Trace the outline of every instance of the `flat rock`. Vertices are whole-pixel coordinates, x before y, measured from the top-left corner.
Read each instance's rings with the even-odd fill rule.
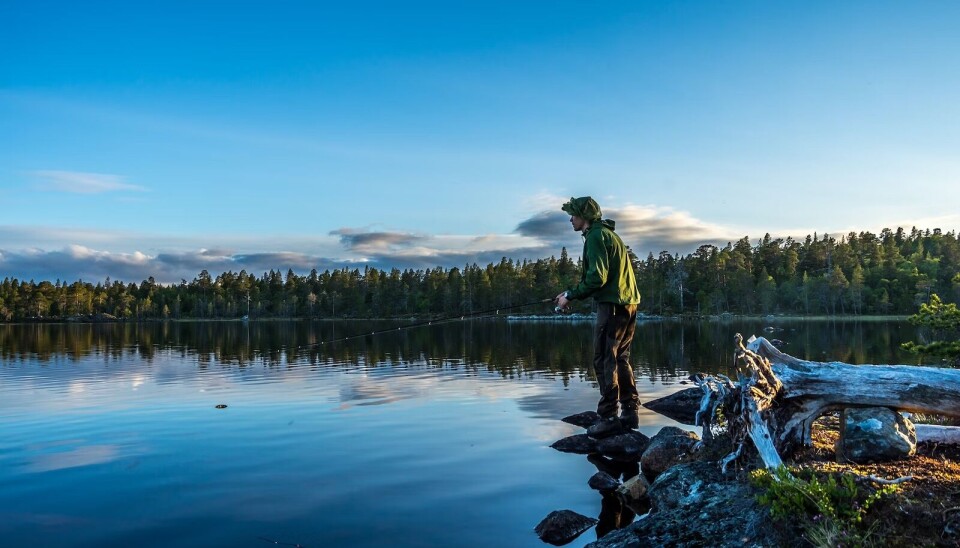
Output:
[[[620,482],[608,473],[600,471],[591,476],[588,482],[589,487],[602,493],[612,492],[622,485]]]
[[[565,417],[561,419],[563,422],[584,428],[588,428],[597,422],[600,418],[599,414],[594,411],[587,411]]]
[[[650,442],[650,438],[640,432],[632,430],[624,433],[597,441],[597,451],[611,459],[623,462],[639,462],[644,452],[647,448]]]
[[[589,454],[598,452],[597,445],[597,441],[585,434],[576,434],[556,441],[551,447],[561,452],[579,454]]]
[[[686,388],[670,395],[643,403],[644,407],[649,409],[683,424],[694,425],[696,414],[699,409],[703,395],[703,391],[697,387]]]
[[[550,513],[536,526],[535,530],[540,539],[554,545],[562,545],[568,543],[584,532],[598,523],[597,519],[588,517],[577,513],[571,510],[558,510]]]

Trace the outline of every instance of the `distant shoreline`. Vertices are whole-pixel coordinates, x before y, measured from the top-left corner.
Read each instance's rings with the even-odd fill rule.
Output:
[[[417,317],[325,318],[255,318],[251,319],[235,318],[149,318],[133,319],[111,318],[75,318],[50,318],[28,319],[9,322],[0,322],[0,325],[72,324],[92,324],[199,323],[229,323],[310,322],[333,322],[405,321],[409,322],[430,321],[431,317]],[[909,315],[801,315],[724,314],[716,315],[638,315],[638,322],[678,321],[719,322],[754,320],[774,323],[786,321],[835,321],[852,322],[905,321]],[[595,314],[532,314],[528,315],[514,315],[482,316],[470,319],[497,320],[505,320],[511,322],[580,322],[593,321]],[[434,318],[434,321],[460,319],[457,317]]]

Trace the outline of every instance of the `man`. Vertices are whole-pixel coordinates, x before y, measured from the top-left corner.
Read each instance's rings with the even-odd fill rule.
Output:
[[[598,304],[594,335],[594,367],[598,378],[601,395],[597,411],[601,418],[599,422],[588,429],[588,434],[595,438],[602,438],[637,427],[639,422],[638,414],[639,398],[632,369],[629,363],[630,349],[635,330],[637,309],[640,298],[633,269],[626,246],[614,231],[614,220],[601,220],[601,210],[597,202],[589,197],[573,198],[560,208],[569,215],[573,229],[582,233],[584,238],[581,279],[576,286],[561,293],[554,299],[560,308],[566,308],[571,300],[593,298]],[[618,418],[618,402],[621,414]]]

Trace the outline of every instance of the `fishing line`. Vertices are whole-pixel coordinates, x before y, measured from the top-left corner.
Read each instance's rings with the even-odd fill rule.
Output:
[[[387,329],[378,330],[340,338],[318,342],[306,345],[296,346],[297,350],[318,346],[323,346],[358,338],[362,337],[379,335],[379,334],[396,332],[419,327],[429,326],[482,317],[486,315],[493,317],[503,311],[532,306],[539,304],[544,304],[553,302],[554,298],[548,298],[522,304],[488,309],[455,316],[450,316]]]

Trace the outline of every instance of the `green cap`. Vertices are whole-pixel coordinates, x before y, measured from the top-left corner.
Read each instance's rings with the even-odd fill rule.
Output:
[[[572,198],[567,202],[562,205],[561,209],[572,216],[576,216],[592,222],[600,220],[602,216],[600,207],[595,200],[588,196],[584,197]]]

